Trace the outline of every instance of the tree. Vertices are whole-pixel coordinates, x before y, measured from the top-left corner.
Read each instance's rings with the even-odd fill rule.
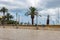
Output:
[[[5,17],[6,22],[9,23],[9,22],[13,17],[14,16],[10,15],[10,13],[7,13]]]
[[[8,12],[8,9],[4,7],[2,7],[0,11],[1,12],[3,12],[3,25],[5,21],[5,13]]]
[[[47,25],[49,25],[49,15],[46,17],[48,17],[47,20]]]
[[[11,20],[13,17],[13,16],[9,14],[11,13],[6,13],[8,14],[5,16],[7,19],[7,21]]]
[[[3,16],[5,16],[5,12],[8,12],[8,9],[4,7],[2,7],[0,11],[1,12],[3,12]]]
[[[0,16],[0,23],[1,25],[2,17],[2,16]]]
[[[23,22],[21,22],[20,25],[23,25]]]
[[[19,24],[19,22],[12,20],[10,20],[14,17],[11,15],[9,14],[11,13],[7,13],[5,16],[5,22],[8,24],[17,24],[15,23]]]
[[[34,20],[35,16],[37,13],[36,12],[36,8],[34,7],[30,7],[29,10],[25,15],[30,15],[31,16],[32,24],[33,26],[34,24]]]

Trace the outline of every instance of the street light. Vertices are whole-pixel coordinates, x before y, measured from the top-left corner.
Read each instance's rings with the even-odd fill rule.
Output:
[[[16,29],[18,29],[17,23],[17,19],[18,13],[16,13]]]
[[[38,16],[42,17],[40,16],[42,15],[38,15],[37,11],[36,14],[37,12],[36,17],[36,27],[37,25],[36,29],[38,30]]]
[[[20,25],[20,14],[18,19],[19,23]]]
[[[57,20],[59,26],[59,7],[58,9],[58,22]]]

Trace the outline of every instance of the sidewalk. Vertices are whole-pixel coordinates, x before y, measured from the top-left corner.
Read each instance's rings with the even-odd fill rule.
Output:
[[[35,30],[23,29],[6,29],[0,28],[0,40],[60,40],[60,31],[56,31],[46,30]]]

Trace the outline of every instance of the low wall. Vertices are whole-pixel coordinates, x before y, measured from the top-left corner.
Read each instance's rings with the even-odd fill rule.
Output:
[[[11,25],[1,25],[0,28],[4,28],[2,27],[7,28],[11,28],[18,29],[16,28],[21,29],[38,29],[36,28],[40,29],[44,29],[43,28],[45,29],[52,28],[60,28],[60,25],[40,25],[36,26],[28,25],[17,25],[19,26]]]

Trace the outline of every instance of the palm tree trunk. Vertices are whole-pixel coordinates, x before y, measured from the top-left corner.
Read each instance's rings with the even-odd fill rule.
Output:
[[[34,18],[32,18],[32,25],[34,25]]]
[[[47,25],[49,25],[49,14],[47,20]]]
[[[4,23],[5,25],[5,12],[3,12],[3,28],[5,28]]]
[[[49,19],[47,19],[47,25],[49,25]]]

